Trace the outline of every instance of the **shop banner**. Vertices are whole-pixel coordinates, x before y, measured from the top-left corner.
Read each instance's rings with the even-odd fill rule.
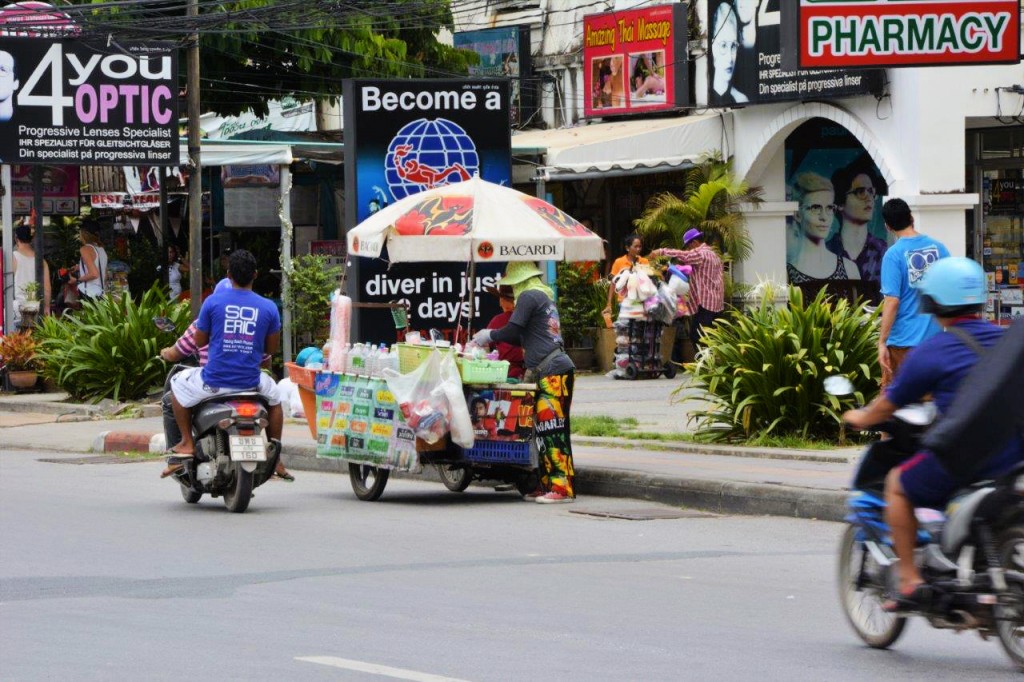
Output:
[[[880,211],[888,187],[877,166],[857,139],[842,126],[824,119],[817,118],[804,123],[790,134],[785,143],[785,164],[787,199],[798,203],[795,213],[787,221],[787,278],[790,284],[803,290],[805,302],[822,288],[852,300],[859,294],[876,306],[880,301],[881,260],[888,247],[889,237]]]
[[[344,118],[346,127],[346,219],[350,229],[385,205],[427,189],[467,180],[478,174],[484,180],[509,186],[511,179],[511,140],[509,122],[509,81],[504,79],[444,80],[356,80],[346,80],[343,85]],[[476,266],[476,283],[471,293],[466,285],[466,265],[430,262],[387,265],[385,253],[380,259],[353,258],[350,265],[356,274],[349,279],[349,292],[357,303],[407,302],[412,330],[426,331],[434,327],[450,338],[472,303],[474,328],[484,327],[500,310],[497,298],[482,292],[504,268],[504,263]],[[357,308],[355,339],[364,342],[394,342],[397,334],[389,309]]]
[[[842,68],[863,67],[937,66],[972,64],[1020,63],[1020,0],[907,0],[896,2],[881,0],[787,0],[793,11],[785,11],[786,17],[796,17],[796,40],[789,44],[798,46],[799,68],[832,67]]]
[[[515,128],[527,122],[535,111],[534,99],[528,80],[533,75],[530,48],[530,27],[525,25],[518,25],[474,31],[458,32],[453,35],[453,47],[474,51],[480,58],[480,64],[468,67],[472,77],[502,77],[510,79],[510,122]]]
[[[796,70],[795,58],[792,65],[783,65],[783,45],[790,46],[781,36],[781,19],[780,0],[708,0],[708,103],[712,106],[729,106],[799,100],[817,100],[880,92],[883,74],[878,70],[849,73],[838,70]]]
[[[75,166],[43,166],[42,171],[43,198],[42,207],[43,215],[79,215],[79,169]],[[15,165],[12,169],[13,199],[14,213],[18,215],[29,215],[32,209],[33,197],[32,166]]]
[[[584,114],[589,118],[677,109],[689,105],[687,2],[646,8],[584,16],[583,38],[585,95]]]
[[[76,40],[52,40],[40,38],[0,38],[0,162],[27,164],[126,165],[177,165],[179,156],[177,50],[172,43],[127,41],[93,43]]]

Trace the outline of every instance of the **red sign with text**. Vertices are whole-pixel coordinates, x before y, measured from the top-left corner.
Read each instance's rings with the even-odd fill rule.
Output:
[[[633,114],[676,109],[688,105],[687,31],[686,2],[640,9],[585,16],[583,37],[585,97],[584,113],[588,117]]]
[[[1018,0],[928,0],[889,2],[878,0],[799,0],[800,68],[914,66],[1020,63],[1020,6]]]

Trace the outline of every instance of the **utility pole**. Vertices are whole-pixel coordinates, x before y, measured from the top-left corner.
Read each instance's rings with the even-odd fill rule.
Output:
[[[202,171],[200,155],[200,92],[199,35],[196,31],[191,34],[187,57],[187,106],[188,134],[187,141],[191,172],[189,180],[188,212],[189,216],[189,260],[191,308],[193,318],[197,318],[201,306],[202,278]],[[188,16],[198,19],[198,0],[188,0]]]

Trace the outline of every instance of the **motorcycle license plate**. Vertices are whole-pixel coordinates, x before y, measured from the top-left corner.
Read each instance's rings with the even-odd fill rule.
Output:
[[[258,436],[247,436],[229,435],[229,447],[232,461],[256,461],[261,462],[267,460],[267,441],[262,434]]]

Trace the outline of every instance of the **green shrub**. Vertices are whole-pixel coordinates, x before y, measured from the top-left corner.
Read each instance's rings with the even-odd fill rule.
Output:
[[[292,331],[298,338],[308,334],[312,343],[321,344],[326,340],[329,330],[329,317],[331,294],[339,285],[342,268],[328,265],[328,257],[324,255],[301,255],[291,260],[291,268],[288,273],[289,281],[289,289],[285,304],[292,310]]]
[[[846,439],[840,414],[876,392],[880,371],[877,364],[877,314],[868,314],[864,301],[854,305],[827,297],[825,290],[805,305],[800,289],[790,288],[788,308],[775,308],[770,286],[757,304],[746,312],[733,311],[706,332],[706,348],[688,368],[694,380],[685,390],[704,389],[711,405],[707,410],[691,412],[690,419],[696,421],[698,436],[704,440],[737,440],[755,437],[796,435],[805,438]],[[825,393],[821,382],[828,375],[844,375],[852,381],[857,392],[852,396],[837,397]]]
[[[556,269],[557,306],[559,314],[562,335],[567,347],[590,347],[583,341],[590,336],[590,330],[604,326],[602,312],[607,302],[607,283],[595,282],[597,264],[558,262]]]
[[[166,364],[157,357],[160,349],[173,344],[177,333],[160,331],[153,323],[153,317],[166,316],[173,321],[178,333],[184,332],[191,320],[188,303],[170,303],[159,284],[155,284],[137,303],[130,297],[110,297],[84,303],[82,310],[73,315],[45,318],[35,333],[41,344],[38,354],[44,363],[44,375],[77,400],[97,401],[101,399],[132,400],[143,398],[152,387],[162,382],[167,370]]]

